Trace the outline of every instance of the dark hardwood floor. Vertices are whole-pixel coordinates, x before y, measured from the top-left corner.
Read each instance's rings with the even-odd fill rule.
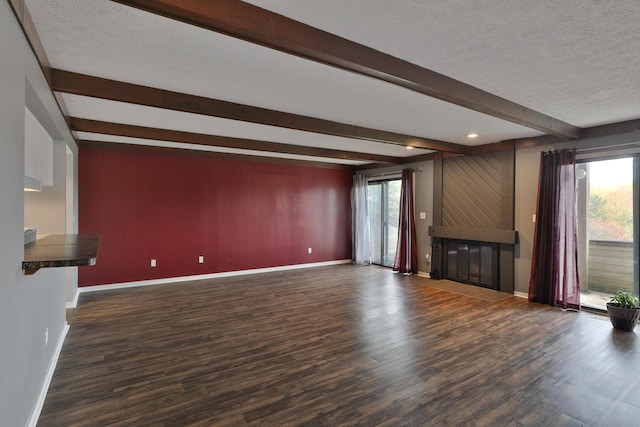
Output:
[[[513,297],[497,302],[487,302],[428,287],[428,279],[393,274],[387,268],[339,266],[82,294],[39,420],[39,426],[432,426],[449,425],[511,426],[587,425],[610,426],[640,425],[640,341],[636,334],[614,331],[606,317],[590,313],[566,312]]]

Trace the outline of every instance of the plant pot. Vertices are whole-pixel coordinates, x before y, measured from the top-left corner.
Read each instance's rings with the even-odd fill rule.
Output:
[[[621,308],[613,303],[607,303],[607,311],[611,322],[614,328],[626,331],[633,331],[637,323],[640,316],[640,308],[631,309],[627,308]]]

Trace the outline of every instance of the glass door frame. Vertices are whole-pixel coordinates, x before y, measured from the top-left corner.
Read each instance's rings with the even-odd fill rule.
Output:
[[[376,224],[370,223],[372,240],[371,243],[371,260],[372,264],[388,267],[393,267],[394,260],[395,256],[389,256],[389,245],[390,241],[389,234],[390,223],[389,218],[389,183],[394,182],[401,183],[401,175],[393,175],[378,179],[374,178],[369,180],[368,185],[368,193],[371,194],[372,187],[380,186],[380,223]],[[380,234],[380,240],[379,244],[374,243],[373,236],[378,234],[374,232],[374,227],[378,228]],[[371,205],[369,203],[369,215],[372,219]],[[374,254],[374,249],[379,246],[379,252]]]
[[[633,243],[633,283],[632,287],[634,295],[639,295],[640,291],[639,279],[640,275],[639,261],[640,257],[640,154],[626,154],[620,155],[582,158],[577,160],[576,165],[577,169],[582,169],[581,165],[602,161],[626,158],[631,158],[633,171],[632,180],[633,212],[633,229],[632,233]],[[588,233],[586,229],[587,225],[584,221],[579,228],[579,234],[578,238],[580,246],[585,246],[579,250],[586,254],[585,245],[589,245]],[[576,190],[578,198],[583,197],[589,197],[589,188],[578,189],[585,184],[578,179]],[[581,274],[580,280],[582,289],[587,283],[588,274],[585,274],[587,270],[587,264],[580,268]],[[580,260],[583,262],[588,263],[588,257],[581,255]],[[583,205],[587,202],[578,200],[578,206]],[[579,220],[579,224],[586,219]],[[579,210],[578,215],[581,215]],[[581,238],[580,234],[584,235]]]

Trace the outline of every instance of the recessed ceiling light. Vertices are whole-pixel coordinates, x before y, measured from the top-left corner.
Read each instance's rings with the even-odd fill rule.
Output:
[[[406,146],[407,151],[408,150],[411,150],[415,148],[412,146]]]
[[[473,132],[468,134],[467,133],[467,137],[471,139],[479,137],[478,136],[478,134]]]

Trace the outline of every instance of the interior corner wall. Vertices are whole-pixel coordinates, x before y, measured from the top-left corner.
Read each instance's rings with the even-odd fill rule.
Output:
[[[540,148],[520,149],[516,150],[515,202],[515,227],[518,231],[519,243],[516,247],[516,251],[514,259],[514,292],[528,293],[529,282],[531,269],[533,243],[535,228],[533,217],[536,212],[537,193],[538,189],[539,159],[538,155]]]
[[[0,227],[0,335],[0,425],[5,426],[35,425],[41,401],[51,368],[55,363],[56,350],[62,342],[66,328],[66,298],[64,269],[44,269],[31,276],[24,276],[21,265],[24,255],[23,235],[24,219],[24,123],[25,107],[31,88],[43,106],[42,112],[60,138],[72,148],[75,144],[34,55],[29,46],[8,2],[0,2],[0,98]]]
[[[431,259],[432,251],[431,238],[429,235],[429,227],[433,225],[434,215],[433,207],[434,189],[434,161],[421,162],[418,166],[412,166],[416,169],[421,168],[423,169],[415,174],[415,193],[414,203],[416,231],[418,254],[418,268],[419,272],[430,273],[431,269]],[[421,211],[425,213],[425,218],[421,220],[420,215]],[[429,261],[425,257],[428,253]]]
[[[125,283],[129,282],[351,259],[351,218],[350,195],[353,172],[349,169],[328,168],[189,155],[185,153],[133,152],[87,148],[81,148],[79,155],[79,233],[99,234],[101,238],[96,266],[79,269],[79,286]],[[151,266],[151,259],[156,259],[156,267]],[[199,256],[204,256],[204,263],[199,263]]]

